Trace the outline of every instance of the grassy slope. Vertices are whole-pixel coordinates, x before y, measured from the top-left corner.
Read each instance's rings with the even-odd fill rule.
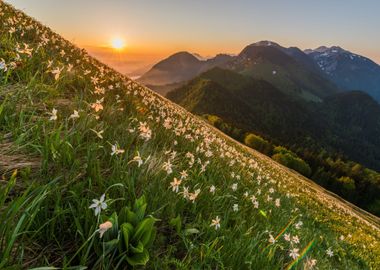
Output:
[[[0,70],[0,143],[0,172],[5,175],[0,184],[0,268],[16,264],[23,268],[46,265],[62,266],[73,265],[86,265],[91,268],[112,269],[117,260],[103,259],[94,253],[91,238],[98,224],[92,210],[87,207],[104,192],[109,205],[105,212],[110,213],[129,203],[142,194],[147,196],[148,212],[159,218],[158,231],[147,267],[155,269],[188,268],[279,269],[289,267],[294,260],[288,255],[291,249],[297,248],[299,253],[311,242],[312,247],[305,252],[303,258],[293,269],[305,269],[312,258],[317,260],[318,269],[375,269],[380,267],[380,243],[379,228],[376,217],[372,219],[306,183],[297,175],[233,141],[182,109],[103,65],[38,23],[1,2],[0,41],[1,47],[0,56],[9,70]],[[184,169],[189,175],[181,184],[180,191],[186,186],[191,193],[200,188],[199,196],[192,202],[181,193],[175,193],[170,188],[170,182]],[[167,223],[177,215],[181,215],[183,228],[196,228],[195,233],[177,233]],[[111,157],[111,144],[117,144],[126,152]],[[221,227],[218,231],[209,225],[217,215],[221,220]],[[10,181],[10,169],[18,168],[17,182]],[[173,165],[171,174],[163,170],[163,163],[169,161]],[[132,160],[138,153],[144,162],[140,167]],[[284,238],[285,232],[301,240],[288,242]],[[58,110],[57,120],[49,120],[54,107]],[[69,119],[74,110],[79,110],[79,119]],[[52,71],[57,68],[63,69],[56,80]],[[102,140],[91,130],[104,131]],[[328,247],[334,252],[334,257],[325,256]],[[103,108],[97,112],[94,108],[97,101]],[[216,187],[215,195],[208,191],[211,185]],[[270,235],[277,239],[274,244],[269,244]],[[144,126],[152,130],[151,139]],[[233,211],[233,204],[238,204],[238,212]],[[10,186],[12,191],[6,192],[6,186]],[[231,188],[237,182],[237,191]],[[253,201],[258,202],[258,208],[254,207]]]

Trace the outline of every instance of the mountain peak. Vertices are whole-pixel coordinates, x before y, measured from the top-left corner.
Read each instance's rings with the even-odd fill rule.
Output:
[[[196,60],[198,59],[196,55],[192,53],[185,51],[182,51],[175,53],[169,56],[167,59],[176,58],[183,58],[191,60]]]
[[[279,47],[283,47],[281,46],[277,43],[272,41],[267,40],[263,40],[261,41],[260,41],[253,43],[247,46],[263,46],[270,47],[268,46]]]
[[[194,57],[201,61],[206,61],[211,58],[213,57],[205,57],[197,53],[191,53]]]
[[[316,53],[336,53],[349,52],[338,46],[333,46],[329,47],[325,46],[321,46],[315,49],[307,49],[303,51],[307,54]]]
[[[332,46],[330,47],[322,46],[315,49],[309,49],[304,51],[319,67],[319,69],[327,75],[329,79],[333,81],[339,87],[346,90],[354,90],[359,89],[369,94],[379,102],[380,100],[380,66],[371,60],[363,56],[353,53],[338,46]]]
[[[156,64],[147,72],[139,78],[139,82],[152,86],[153,85],[158,85],[170,87],[176,87],[177,83],[183,82],[193,78],[202,72],[218,65],[222,65],[233,57],[226,54],[219,54],[214,57],[208,58],[195,53],[191,53],[186,51],[180,51],[162,60]]]

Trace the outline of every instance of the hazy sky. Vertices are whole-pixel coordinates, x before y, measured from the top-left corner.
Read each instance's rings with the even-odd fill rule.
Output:
[[[353,52],[364,55],[380,64],[380,0],[374,0],[248,0],[194,0],[190,1],[172,0],[33,0],[6,0],[10,3],[34,17],[71,41],[82,47],[86,47],[104,61],[118,66],[120,70],[128,72],[147,67],[154,62],[175,52],[185,50],[207,56],[219,53],[238,53],[246,45],[261,40],[273,40],[284,46],[297,46],[302,49],[313,48],[323,45],[338,45]],[[127,45],[123,52],[115,52],[106,48],[114,37],[122,37]]]

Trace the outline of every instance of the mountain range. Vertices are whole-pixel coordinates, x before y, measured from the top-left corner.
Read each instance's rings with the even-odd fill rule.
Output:
[[[206,60],[200,59],[196,55],[186,52],[179,52],[159,62],[137,80],[164,95],[169,91],[184,85],[187,81],[216,66],[270,82],[280,90],[293,96],[312,101],[320,101],[326,96],[340,92],[354,90],[360,90],[370,95],[379,102],[380,98],[380,66],[367,58],[334,46],[330,48],[320,47],[314,50],[310,49],[303,51],[296,47],[286,48],[272,41],[260,41],[247,46],[236,56],[221,54]]]
[[[314,50],[305,50],[305,52],[319,67],[327,76],[328,78],[341,88],[347,90],[361,90],[369,94],[379,102],[380,100],[380,66],[373,61],[363,56],[355,54],[336,46],[330,47],[330,48],[322,46]]]
[[[145,83],[192,112],[199,114],[213,114],[246,130],[250,130],[283,144],[305,145],[310,139],[322,149],[329,149],[342,154],[373,169],[380,170],[380,126],[380,117],[379,92],[376,81],[380,79],[380,66],[367,58],[354,54],[339,47],[323,47],[303,51],[295,47],[286,48],[272,41],[260,41],[247,46],[237,55],[221,55],[205,60],[186,52],[180,52],[160,62],[140,78],[140,82]],[[343,121],[344,115],[351,116]]]

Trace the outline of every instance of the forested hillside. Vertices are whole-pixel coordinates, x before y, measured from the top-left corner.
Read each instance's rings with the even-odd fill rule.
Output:
[[[217,116],[217,118],[207,117],[216,127],[242,142],[246,142],[246,137],[251,133],[263,137],[270,146],[252,147],[270,156],[274,156],[278,160],[279,156],[274,150],[275,146],[285,146],[307,162],[310,169],[302,170],[303,174],[354,203],[378,215],[380,214],[380,201],[378,197],[380,190],[380,174],[367,168],[380,170],[380,105],[365,93],[359,91],[345,92],[325,97],[322,102],[307,102],[284,93],[266,81],[254,79],[231,71],[215,68],[202,74],[184,86],[167,94],[168,98],[194,113],[201,115]],[[282,160],[283,165],[290,163]]]

